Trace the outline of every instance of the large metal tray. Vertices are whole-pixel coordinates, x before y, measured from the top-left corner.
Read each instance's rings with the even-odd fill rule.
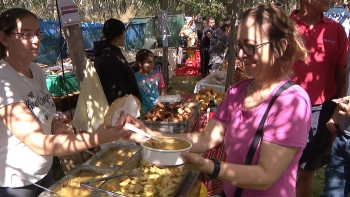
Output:
[[[196,108],[193,111],[190,116],[186,121],[178,122],[173,122],[153,121],[148,121],[144,120],[147,113],[143,115],[143,116],[139,118],[146,126],[153,130],[165,133],[177,133],[190,132],[195,122],[199,116],[200,114],[200,109],[201,103],[199,102],[188,102],[183,104],[187,105],[191,103],[196,104]]]
[[[120,150],[124,152],[136,152],[134,153],[141,151],[141,147],[138,145],[126,145],[110,144],[104,149],[103,149],[96,154],[97,155],[101,157],[103,157],[110,151],[115,151]],[[83,165],[91,165],[93,166],[97,163],[95,162],[101,161],[96,157],[92,156],[90,159],[83,163]],[[119,169],[119,167],[125,164],[132,156],[128,158],[124,161],[124,162],[119,165],[116,165],[115,169]]]
[[[54,184],[48,188],[50,190],[57,193],[60,189],[61,190],[64,185],[66,185],[69,180],[79,175],[83,172],[90,172],[107,176],[109,176],[116,172],[116,169],[109,168],[105,168],[94,166],[84,165],[80,165]],[[55,195],[51,194],[47,191],[42,192],[39,197],[58,197]],[[94,190],[92,190],[92,195],[90,196],[100,196],[95,193],[94,195]]]
[[[194,196],[191,194],[198,194],[200,187],[201,181],[200,183],[197,179],[200,173],[199,171],[189,170],[187,170],[174,192],[171,196],[172,197],[185,197]],[[118,171],[114,173],[114,175],[119,174],[121,174],[127,171],[129,171],[136,168],[140,161],[142,157],[142,155],[141,151],[139,151],[126,163],[117,170]],[[96,190],[96,195],[99,196],[111,196],[126,197],[126,196],[105,190],[105,185],[107,181],[97,188],[95,188],[91,187]]]

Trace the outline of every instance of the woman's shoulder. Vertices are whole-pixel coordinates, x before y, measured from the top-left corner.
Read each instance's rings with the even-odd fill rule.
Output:
[[[298,105],[302,104],[311,106],[310,98],[306,91],[300,86],[296,84],[293,85],[284,91],[283,91],[279,97],[279,100],[286,104],[287,105],[289,105],[293,103],[298,103]],[[296,102],[297,101],[299,102]]]
[[[238,91],[242,91],[244,88],[244,90],[248,87],[251,82],[252,84],[253,78],[251,78],[249,79],[242,80],[240,81],[235,83],[231,86],[228,88],[227,93],[229,94],[236,93]]]

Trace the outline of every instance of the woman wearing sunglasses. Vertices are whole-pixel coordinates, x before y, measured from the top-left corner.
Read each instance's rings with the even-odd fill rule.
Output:
[[[292,63],[297,60],[302,61],[306,59],[307,52],[300,36],[293,23],[281,9],[274,5],[260,4],[247,10],[243,15],[237,33],[237,43],[233,44],[240,59],[244,63],[247,74],[252,78],[236,83],[228,89],[227,95],[202,133],[163,134],[149,129],[135,118],[128,117],[126,122],[131,122],[152,135],[157,136],[166,136],[179,137],[191,141],[193,146],[189,153],[185,152],[181,155],[188,160],[184,167],[204,172],[211,179],[221,179],[224,183],[224,195],[229,196],[260,197],[264,196],[275,197],[289,197],[296,196],[296,185],[298,161],[306,144],[311,122],[311,108],[309,96],[300,86],[294,84],[290,78]],[[224,141],[228,162],[222,162],[212,159],[206,159],[195,153],[203,153],[220,144]],[[141,140],[139,136],[134,134],[130,138],[134,140]],[[264,121],[263,115],[267,115]]]

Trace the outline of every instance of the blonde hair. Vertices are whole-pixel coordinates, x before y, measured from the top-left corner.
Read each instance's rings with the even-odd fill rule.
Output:
[[[255,20],[255,24],[262,35],[269,40],[273,41],[270,46],[274,56],[279,62],[279,64],[282,74],[292,75],[292,66],[295,61],[300,60],[305,61],[308,55],[308,51],[305,46],[303,42],[302,38],[294,23],[278,6],[266,4],[259,4],[247,10],[242,16],[242,20],[246,20],[248,18],[252,18]],[[286,39],[288,43],[284,51],[282,45],[279,41],[282,39]]]

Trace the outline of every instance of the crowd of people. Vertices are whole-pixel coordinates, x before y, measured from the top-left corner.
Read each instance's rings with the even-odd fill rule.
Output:
[[[321,196],[348,196],[350,192],[350,95],[349,79],[350,69],[347,65],[349,29],[349,14],[341,10],[339,2],[329,11],[329,1],[301,0],[299,10],[294,10],[288,17],[279,5],[271,4],[258,4],[245,11],[241,17],[237,32],[237,41],[232,45],[250,78],[234,84],[228,89],[226,97],[201,133],[166,134],[151,130],[136,118],[122,113],[115,126],[106,128],[102,125],[93,133],[70,133],[66,125],[54,119],[55,105],[46,87],[45,78],[39,66],[32,61],[37,58],[40,42],[44,36],[39,26],[37,16],[28,10],[20,8],[11,8],[0,14],[0,118],[0,196],[31,197],[38,196],[43,190],[32,183],[48,188],[52,183],[52,158],[56,155],[68,155],[122,138],[140,142],[145,137],[125,129],[124,123],[130,123],[154,136],[174,136],[188,140],[193,144],[190,151],[181,154],[187,161],[184,168],[201,171],[210,179],[221,179],[224,183],[223,196],[247,197],[260,196],[283,197],[287,196],[308,197],[312,196],[315,171],[326,165],[325,186]],[[140,99],[143,114],[155,104],[155,97],[166,94],[163,77],[158,71],[154,71],[154,54],[145,48],[137,52],[135,71],[130,66],[119,48],[124,45],[125,33],[125,25],[119,20],[111,18],[104,23],[102,39],[94,43],[95,67],[108,103],[127,94],[132,94]],[[215,68],[225,57],[229,43],[229,35],[231,25],[229,20],[219,21],[220,27],[215,29],[215,18],[209,17],[203,24],[203,31],[199,35],[203,78],[210,65]],[[224,142],[228,161],[221,161],[211,158],[203,158],[200,154],[215,147]],[[194,14],[191,27],[198,17]]]

